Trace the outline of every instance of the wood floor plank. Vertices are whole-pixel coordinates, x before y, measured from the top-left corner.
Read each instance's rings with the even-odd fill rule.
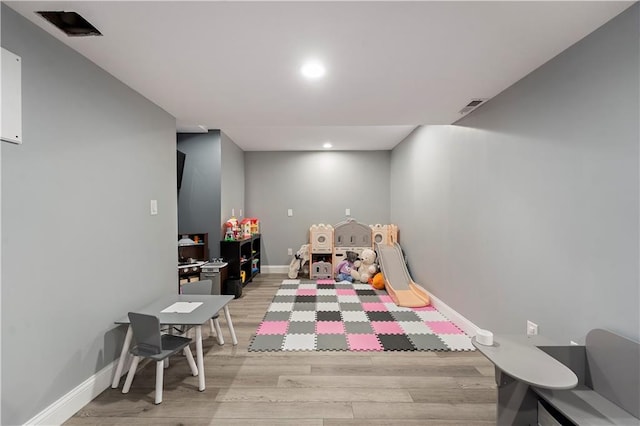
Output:
[[[455,404],[456,403],[494,403],[496,399],[496,394],[492,392],[488,392],[484,389],[445,388],[439,387],[437,388],[429,388],[409,389],[407,390],[414,402],[443,403]]]
[[[283,376],[279,378],[278,387],[285,387],[304,388],[311,387],[334,388],[360,388],[362,387],[374,389],[395,389],[422,387],[432,387],[436,386],[449,387],[459,387],[460,385],[451,377],[429,377],[365,376]]]
[[[328,390],[324,388],[228,388],[220,391],[215,399],[218,402],[249,401],[258,402],[293,402],[297,401],[318,402],[336,402],[340,401],[345,402],[362,401],[383,402],[412,402],[414,400],[409,392],[403,389],[385,389],[384,392],[374,392],[369,388],[354,388],[344,389],[340,388]]]
[[[444,419],[465,421],[480,420],[493,420],[495,417],[495,404],[472,404],[460,403],[454,404],[432,403],[406,403],[378,404],[370,402],[352,402],[354,418],[373,419]]]
[[[325,419],[323,425],[324,426],[436,426],[445,425],[468,426],[480,426],[495,425],[495,420],[464,420],[466,421],[439,419],[435,420],[427,419],[354,419]]]
[[[466,377],[481,376],[476,368],[472,366],[451,366],[447,365],[441,366],[419,365],[387,365],[383,366],[379,365],[373,366],[312,366],[311,373],[315,376],[365,376],[369,375],[384,376],[408,376],[412,377],[421,376],[433,377],[437,376],[450,377],[455,377],[462,376]]]

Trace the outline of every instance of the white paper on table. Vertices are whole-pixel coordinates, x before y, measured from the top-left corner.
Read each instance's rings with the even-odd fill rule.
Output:
[[[163,313],[190,313],[202,304],[202,302],[176,302],[161,311]]]

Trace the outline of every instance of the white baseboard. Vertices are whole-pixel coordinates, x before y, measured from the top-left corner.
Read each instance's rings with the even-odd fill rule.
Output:
[[[429,296],[432,306],[464,332],[471,337],[475,336],[480,328],[441,300],[420,286]]]
[[[118,360],[117,359],[89,378],[56,401],[25,423],[25,425],[61,425],[106,389],[110,387]]]
[[[285,273],[285,274],[289,272],[289,265],[264,265],[262,266],[261,267],[261,273],[270,274],[281,273]]]

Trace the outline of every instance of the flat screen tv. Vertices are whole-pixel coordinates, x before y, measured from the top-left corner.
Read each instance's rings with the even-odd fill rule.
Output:
[[[177,189],[180,191],[183,174],[186,155],[186,154],[178,150],[177,151]]]

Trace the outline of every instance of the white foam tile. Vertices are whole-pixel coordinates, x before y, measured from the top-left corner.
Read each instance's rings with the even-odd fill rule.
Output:
[[[317,287],[317,285],[316,284],[312,284],[306,283],[308,284],[300,284],[298,287],[298,289],[316,289]]]
[[[335,289],[318,289],[316,293],[318,295],[336,295],[337,293]]]
[[[335,302],[317,302],[316,305],[316,311],[340,311],[339,303]]]
[[[293,312],[292,312],[290,317],[290,321],[305,322],[314,322],[316,319],[316,315],[315,311],[295,311]]]
[[[435,311],[414,311],[417,316],[419,317],[424,321],[448,321],[440,312],[433,310]]]
[[[399,321],[398,323],[403,330],[404,330],[405,334],[433,334],[433,331],[425,324],[421,322],[407,321]]]
[[[365,312],[361,311],[343,311],[342,313],[342,317],[344,322],[369,322],[369,320]]]
[[[276,292],[276,296],[293,296],[297,294],[297,290],[295,289],[280,289]]]
[[[412,309],[405,307],[399,306],[394,303],[390,303],[385,303],[384,304],[388,311],[399,312],[413,311],[412,310]]]
[[[448,346],[453,350],[475,350],[472,344],[469,336],[463,334],[453,335],[443,335],[441,334],[437,336]]]
[[[354,283],[353,286],[354,289],[359,290],[370,290],[374,288],[370,285],[371,284],[366,283]]]
[[[299,284],[300,282],[300,280],[298,279],[287,279],[282,281],[282,284]]]
[[[315,350],[316,346],[316,338],[315,334],[289,334],[285,336],[283,346],[283,350],[289,350],[293,351],[298,350]]]
[[[337,298],[339,303],[360,303],[360,300],[358,296],[354,295],[338,295]]]
[[[278,302],[274,303],[271,303],[271,304],[268,309],[269,312],[288,312],[293,310],[293,308],[294,304],[292,303]]]

